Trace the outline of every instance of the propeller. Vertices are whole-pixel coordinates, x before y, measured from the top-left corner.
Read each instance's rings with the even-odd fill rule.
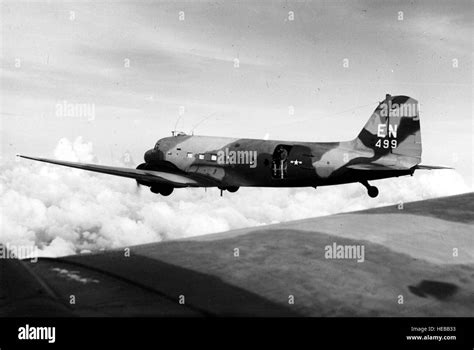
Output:
[[[141,185],[138,181],[137,179],[136,182],[136,188],[135,192],[136,194],[140,194],[141,192]]]
[[[135,168],[137,169],[141,169],[146,170],[148,168],[148,164],[146,163],[141,163]],[[139,194],[141,189],[141,184],[138,179],[137,181],[136,179],[136,193]]]

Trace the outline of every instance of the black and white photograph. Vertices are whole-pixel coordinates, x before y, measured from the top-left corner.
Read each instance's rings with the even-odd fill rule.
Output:
[[[0,0],[0,349],[133,345],[139,349],[166,337],[195,346],[204,334],[215,340],[218,334],[246,346],[243,335],[265,336],[267,346],[286,336],[293,348],[331,343],[419,348],[474,348],[474,190],[473,45],[474,3],[470,0],[287,0],[263,1],[160,0]]]

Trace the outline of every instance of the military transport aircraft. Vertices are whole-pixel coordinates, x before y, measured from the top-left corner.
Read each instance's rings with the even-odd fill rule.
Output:
[[[314,187],[359,182],[366,187],[370,197],[377,197],[378,189],[367,181],[408,175],[412,175],[416,169],[450,169],[445,167],[420,165],[422,151],[418,103],[415,99],[405,96],[387,96],[379,104],[362,130],[354,140],[341,142],[298,142],[186,135],[182,133],[173,132],[171,137],[163,138],[157,141],[153,149],[148,150],[144,156],[145,163],[140,164],[136,169],[79,163],[18,155],[23,158],[113,175],[134,178],[138,185],[148,186],[152,192],[167,196],[171,194],[175,188],[194,187],[217,187],[222,191],[236,192],[241,187]]]

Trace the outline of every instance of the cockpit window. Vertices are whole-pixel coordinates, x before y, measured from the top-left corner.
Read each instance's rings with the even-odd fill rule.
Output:
[[[175,137],[183,136],[187,136],[188,135],[184,132],[180,131],[172,131],[172,136]]]

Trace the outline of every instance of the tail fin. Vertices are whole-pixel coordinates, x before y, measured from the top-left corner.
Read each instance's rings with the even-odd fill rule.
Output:
[[[368,148],[374,152],[374,161],[384,157],[389,158],[395,158],[402,164],[407,167],[411,167],[420,163],[422,150],[418,104],[418,101],[407,96],[394,96],[386,95],[385,100],[380,103],[358,136],[356,140],[359,147]]]

